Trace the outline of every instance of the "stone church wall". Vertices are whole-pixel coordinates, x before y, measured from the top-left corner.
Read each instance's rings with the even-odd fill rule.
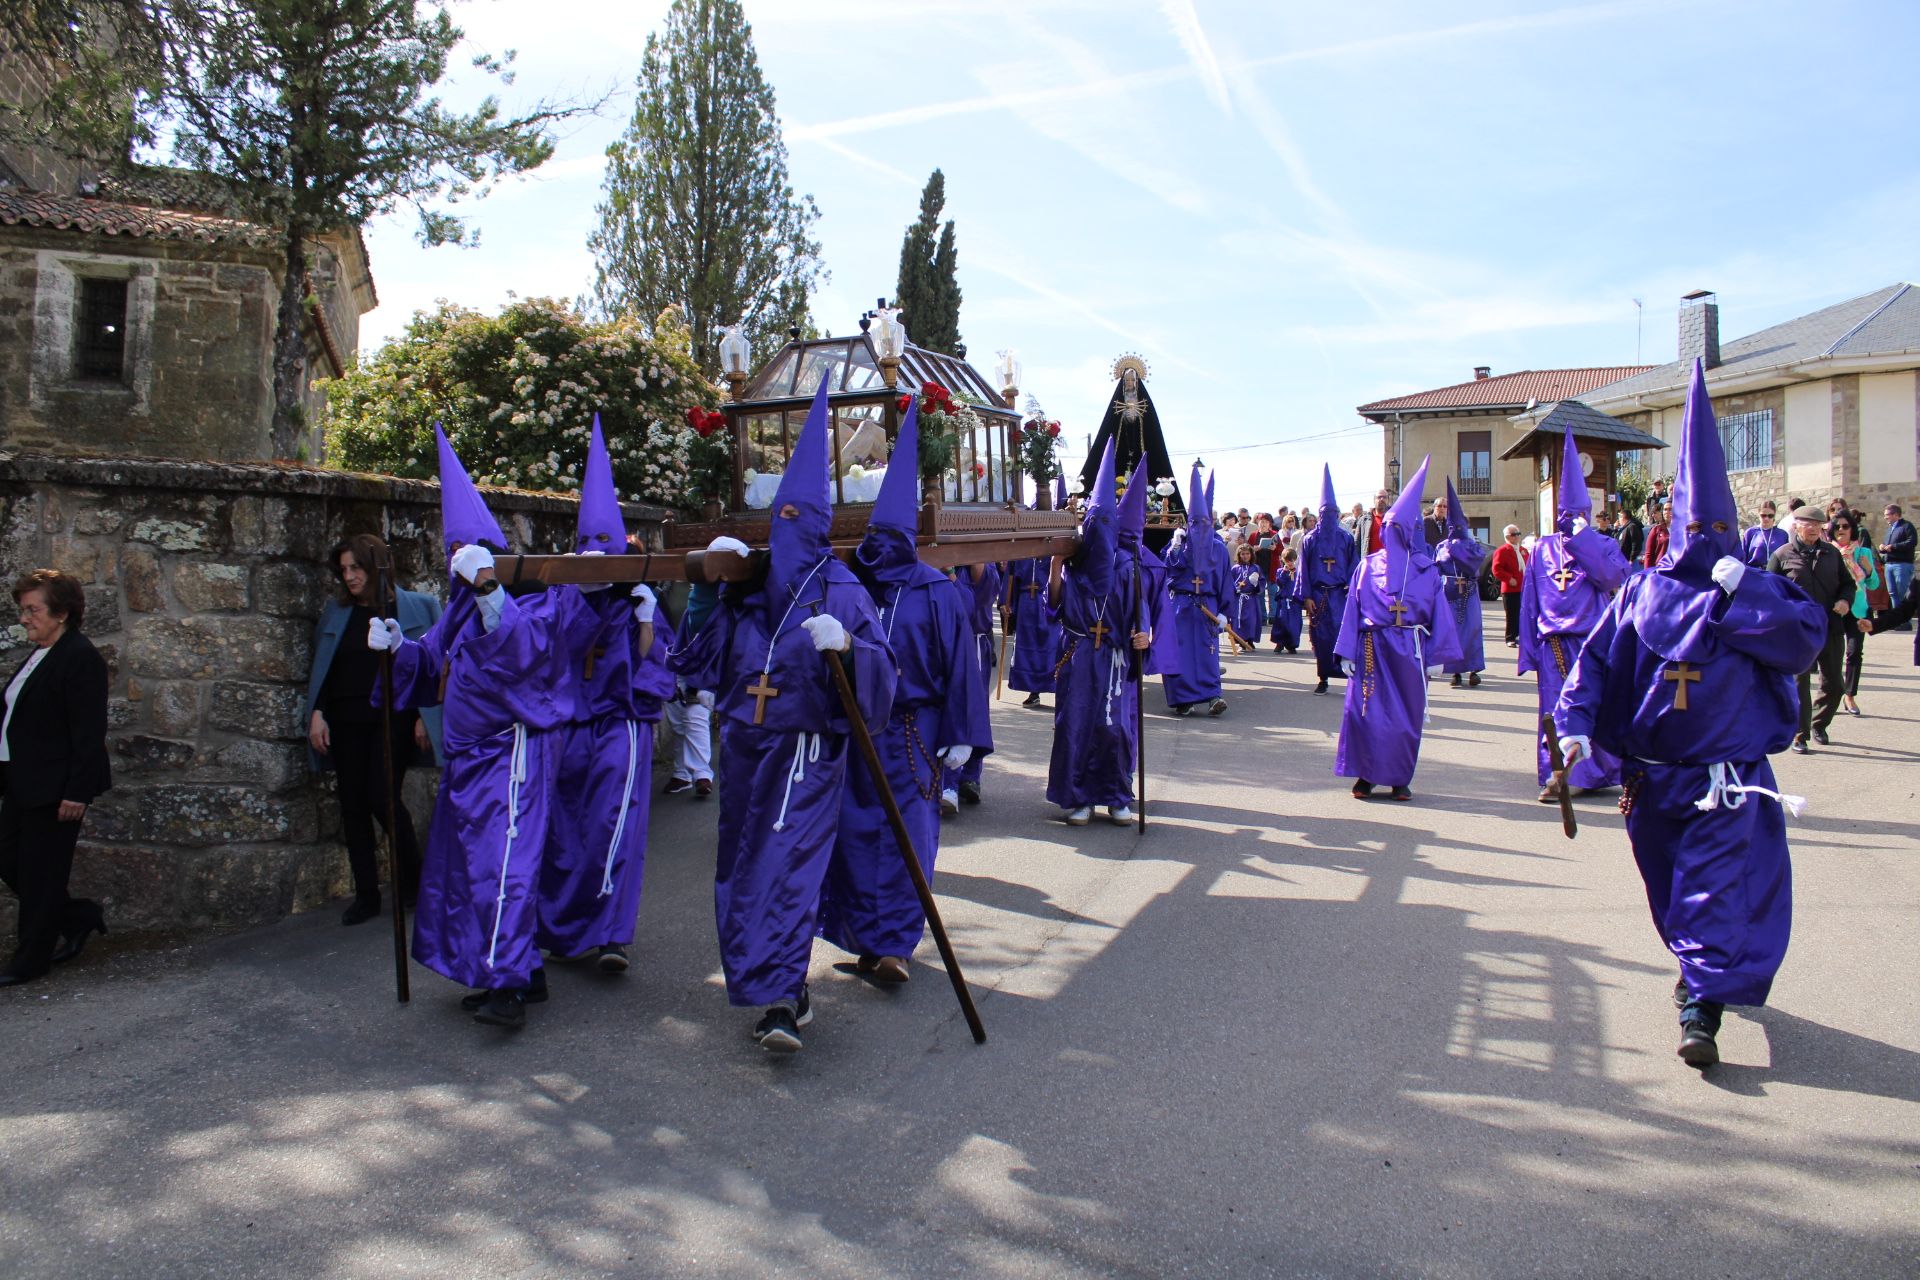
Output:
[[[301,719],[315,619],[336,588],[324,562],[329,549],[348,532],[379,531],[393,547],[401,585],[445,597],[436,484],[295,467],[0,454],[0,541],[8,578],[33,567],[56,567],[87,583],[86,633],[106,657],[110,672],[110,748],[115,786],[89,811],[73,878],[73,892],[104,899],[115,929],[199,929],[264,923],[346,891],[347,879],[330,780],[308,774]],[[489,491],[489,503],[520,551],[571,550],[577,504],[557,496]],[[408,795],[421,830],[434,784],[433,770],[412,772]],[[26,654],[24,632],[12,625],[0,633],[0,660],[10,672]],[[629,508],[630,527],[658,529],[657,509]]]

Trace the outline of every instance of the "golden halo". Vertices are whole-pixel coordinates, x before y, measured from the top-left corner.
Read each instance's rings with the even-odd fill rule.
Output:
[[[1116,382],[1122,380],[1127,369],[1132,369],[1141,381],[1145,381],[1149,375],[1148,363],[1140,356],[1134,353],[1124,353],[1116,359],[1112,367],[1112,377]]]

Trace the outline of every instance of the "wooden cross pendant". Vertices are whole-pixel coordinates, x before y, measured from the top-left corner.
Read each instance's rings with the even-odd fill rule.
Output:
[[[1097,619],[1089,629],[1089,634],[1093,637],[1096,649],[1101,647],[1105,636],[1111,629],[1105,625],[1103,620]]]
[[[1204,587],[1206,579],[1201,574],[1197,573],[1191,581],[1196,593],[1200,592]]]
[[[1688,711],[1688,684],[1702,680],[1702,673],[1692,669],[1687,662],[1681,661],[1665,672],[1663,678],[1668,681],[1676,682],[1677,688],[1673,706],[1676,711]]]
[[[768,672],[762,671],[758,677],[758,683],[747,686],[746,692],[757,700],[752,724],[759,725],[763,724],[766,699],[778,696],[779,690],[770,683]]]
[[[1394,626],[1399,627],[1404,625],[1404,615],[1409,609],[1402,600],[1395,600],[1388,611],[1394,615]]]
[[[1334,557],[1322,557],[1322,563],[1326,570],[1330,572],[1334,568],[1336,561]]]
[[[596,660],[605,655],[606,649],[602,646],[595,646],[586,656],[583,672],[583,678],[589,680],[593,678]]]
[[[1025,593],[1030,597],[1036,596],[1041,589],[1039,584],[1033,581],[1029,581],[1024,588]]]
[[[1570,565],[1563,563],[1562,567],[1548,576],[1553,579],[1560,590],[1564,592],[1567,588],[1568,584],[1577,573]]]

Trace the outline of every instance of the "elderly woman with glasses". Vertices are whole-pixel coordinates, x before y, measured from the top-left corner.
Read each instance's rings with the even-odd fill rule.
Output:
[[[19,898],[18,943],[10,963],[0,973],[0,987],[24,983],[46,975],[51,964],[77,957],[90,934],[107,932],[99,903],[69,897],[68,886],[77,843],[88,806],[112,785],[106,744],[108,672],[104,658],[80,631],[87,603],[79,580],[55,570],[42,568],[19,577],[11,590],[30,649],[6,686],[4,720],[0,720],[0,877]]]

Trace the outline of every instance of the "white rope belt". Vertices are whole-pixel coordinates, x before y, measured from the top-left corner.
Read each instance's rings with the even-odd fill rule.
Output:
[[[520,787],[526,776],[527,766],[526,746],[527,738],[525,725],[516,721],[513,727],[513,744],[510,755],[510,768],[508,786],[508,824],[499,878],[499,889],[496,901],[496,916],[493,926],[486,963],[489,970],[494,969],[507,892],[507,872],[514,840],[517,836]]]
[[[772,829],[776,832],[784,831],[794,783],[806,780],[806,763],[819,761],[822,734],[802,732],[797,735],[794,758],[790,768],[780,811]]]
[[[632,795],[637,769],[637,722],[630,720],[626,722],[628,753],[627,775],[620,808],[607,852],[602,883],[598,896],[603,898],[611,895],[613,891],[613,872],[616,855],[622,839],[628,810],[632,802]]]
[[[1711,812],[1723,806],[1728,809],[1738,809],[1744,805],[1748,794],[1758,794],[1773,798],[1792,816],[1800,818],[1807,806],[1807,798],[1753,785],[1744,785],[1732,763],[1716,763],[1708,766],[1709,784],[1707,793],[1694,802],[1694,807],[1703,812]]]

